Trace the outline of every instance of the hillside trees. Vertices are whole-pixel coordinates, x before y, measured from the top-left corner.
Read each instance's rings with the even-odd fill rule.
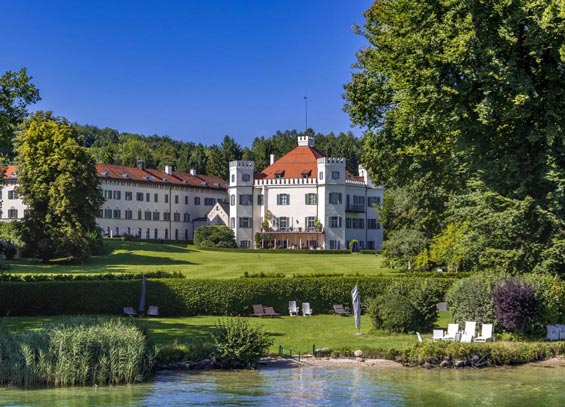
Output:
[[[21,236],[30,253],[45,262],[55,257],[69,257],[83,259],[94,253],[99,247],[100,239],[95,220],[103,200],[100,193],[94,160],[84,147],[78,144],[76,134],[66,120],[54,117],[49,113],[37,112],[29,119],[24,130],[18,135],[15,141],[18,164],[18,189],[29,210],[25,213],[21,228]]]
[[[485,224],[481,232],[487,246],[502,239],[511,239],[517,228],[528,225],[534,228],[532,233],[523,233],[507,248],[495,243],[497,254],[516,264],[512,271],[530,271],[533,264],[540,262],[541,254],[563,239],[565,168],[565,11],[564,2],[539,0],[476,2],[402,0],[398,1],[376,0],[366,13],[366,25],[360,31],[371,45],[358,52],[352,80],[345,87],[346,109],[354,123],[365,127],[365,160],[377,182],[389,187],[408,189],[428,215],[426,222],[416,218],[410,227],[421,231],[431,242],[450,224],[469,222],[473,227],[481,211],[475,206],[484,201],[492,214],[497,213],[498,224]],[[480,194],[469,208],[467,194]],[[458,204],[466,205],[460,212]]]

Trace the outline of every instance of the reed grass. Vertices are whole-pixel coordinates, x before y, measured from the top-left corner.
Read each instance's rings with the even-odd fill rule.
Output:
[[[122,318],[112,318],[75,317],[44,328],[40,330],[13,334],[9,333],[0,335],[0,385],[10,385],[28,387],[47,385],[61,386],[127,384],[143,381],[151,372],[155,355],[154,346],[149,342],[145,333],[132,322]]]

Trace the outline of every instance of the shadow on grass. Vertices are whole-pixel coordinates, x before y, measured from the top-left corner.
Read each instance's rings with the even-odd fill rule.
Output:
[[[141,242],[133,240],[135,241],[104,241],[104,255],[112,255],[115,251],[122,250],[147,250],[165,253],[187,253],[191,251],[184,246],[186,245],[167,243],[162,243],[154,242],[156,243]]]

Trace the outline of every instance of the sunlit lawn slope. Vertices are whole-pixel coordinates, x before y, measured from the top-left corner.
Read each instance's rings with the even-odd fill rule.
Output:
[[[284,273],[288,276],[296,274],[336,273],[374,275],[393,272],[383,267],[382,260],[379,256],[355,254],[345,255],[294,253],[290,254],[270,253],[228,252],[198,250],[194,247],[187,248],[181,245],[137,242],[105,241],[105,255],[92,257],[82,265],[57,262],[50,264],[41,264],[34,260],[20,259],[12,261],[12,273],[112,273],[116,272],[143,273],[155,271],[181,272],[191,278],[239,278],[245,273]]]

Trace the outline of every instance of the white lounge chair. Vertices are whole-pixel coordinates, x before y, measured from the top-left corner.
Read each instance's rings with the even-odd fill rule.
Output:
[[[312,310],[309,303],[302,303],[303,315],[304,316],[311,316],[312,314]]]
[[[461,342],[470,343],[476,335],[476,322],[474,321],[466,321],[465,324],[465,328],[463,333],[461,337]]]
[[[149,306],[146,315],[149,316],[159,316],[159,307],[157,306]]]
[[[475,338],[474,341],[477,342],[486,342],[490,339],[493,340],[493,324],[482,324],[481,333],[481,335]]]
[[[459,324],[449,324],[448,327],[446,335],[443,338],[443,340],[454,341],[458,332],[459,332]]]
[[[445,334],[444,330],[439,329],[434,329],[433,332],[433,336],[432,340],[434,341],[443,340],[445,335]]]
[[[299,307],[297,306],[296,301],[289,301],[289,312],[290,316],[297,316],[299,311]]]
[[[558,327],[554,325],[546,325],[547,333],[546,339],[550,341],[560,340],[560,331]]]
[[[418,332],[416,332],[416,333],[418,340],[419,343],[422,343],[423,341],[421,334]]]
[[[555,326],[559,331],[559,339],[561,340],[565,340],[565,325],[560,324],[556,324]]]

